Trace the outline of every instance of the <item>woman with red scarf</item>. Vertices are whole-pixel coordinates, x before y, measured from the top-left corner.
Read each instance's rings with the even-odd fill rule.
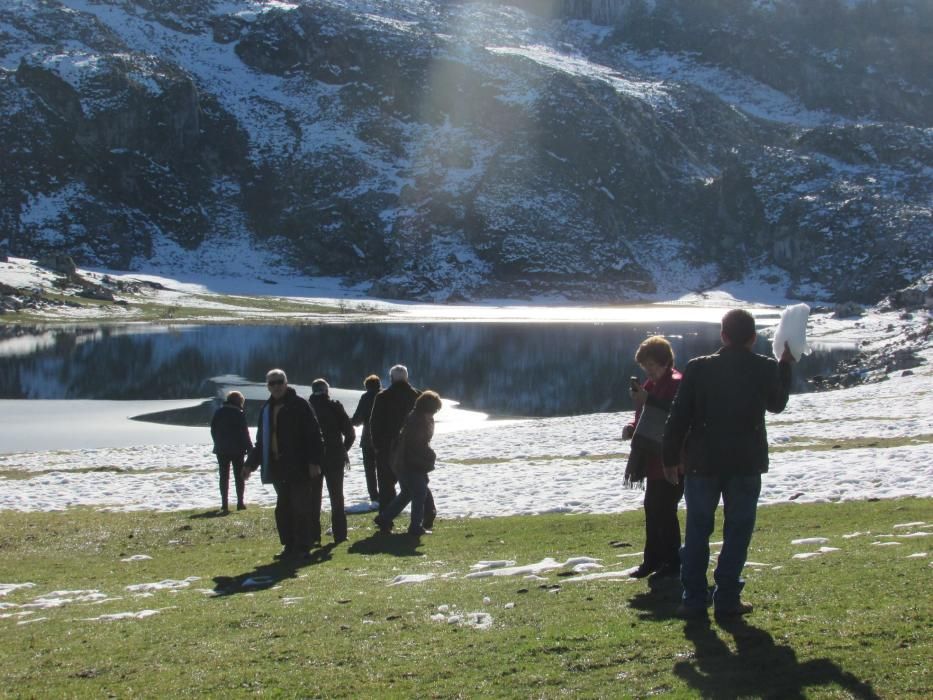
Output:
[[[677,510],[684,491],[683,478],[675,485],[665,480],[659,442],[652,439],[639,439],[640,430],[635,430],[650,411],[652,420],[662,421],[669,410],[682,378],[681,374],[674,366],[674,354],[671,345],[663,336],[653,336],[643,340],[634,357],[648,378],[641,386],[634,384],[631,389],[636,409],[634,420],[623,428],[623,439],[634,439],[625,476],[625,484],[632,485],[646,481],[644,502],[646,539],[642,563],[630,576],[641,579],[652,574],[656,577],[678,577],[680,570],[679,550],[681,543],[680,527]]]

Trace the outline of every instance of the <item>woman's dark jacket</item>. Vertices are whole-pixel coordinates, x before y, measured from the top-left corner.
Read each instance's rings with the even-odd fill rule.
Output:
[[[279,460],[269,459],[270,463],[263,466],[263,483],[306,481],[310,479],[309,465],[313,464],[320,465],[323,457],[323,441],[320,428],[314,412],[306,400],[298,396],[292,387],[287,387],[282,404],[273,425],[277,439]],[[263,428],[266,412],[273,409],[271,397],[261,408],[254,453],[261,464],[265,457],[266,447],[271,454],[271,443],[267,446]]]
[[[415,389],[406,381],[395,381],[387,388],[379,392],[374,399],[370,425],[372,441],[377,452],[387,452],[391,450],[393,443],[397,437],[420,392]]]
[[[214,443],[213,452],[217,454],[232,456],[239,456],[245,454],[252,448],[252,444],[244,411],[238,407],[231,404],[224,404],[215,411],[211,423],[211,434]]]
[[[788,402],[791,377],[791,365],[757,354],[742,346],[727,346],[712,355],[692,359],[688,364],[665,426],[662,449],[664,466],[674,466],[681,462],[682,446],[685,472],[700,475],[758,474],[768,470],[768,448],[765,424],[765,411],[780,413]]]
[[[351,421],[352,425],[357,426],[362,425],[361,441],[360,444],[363,449],[371,449],[373,445],[371,436],[370,421],[374,400],[380,389],[371,389],[362,394],[359,401]]]
[[[356,434],[349,417],[340,402],[330,398],[324,394],[312,394],[308,400],[318,420],[324,442],[324,455],[322,465],[326,471],[342,470],[347,462],[348,452],[355,440]]]
[[[643,387],[648,394],[646,404],[660,409],[667,413],[670,409],[674,398],[682,380],[682,373],[674,367],[669,367],[657,382],[649,379],[643,383]],[[636,472],[644,475],[649,479],[657,480],[664,479],[661,455],[656,441],[654,451],[642,451],[642,455],[637,455],[635,446],[633,444],[632,455],[644,461]],[[629,424],[634,429],[637,425],[644,408],[640,407],[635,412],[634,420]]]
[[[433,437],[435,424],[433,415],[425,412],[412,411],[407,417],[401,430],[392,458],[391,468],[396,475],[407,473],[427,473],[435,469],[436,454],[429,444]]]

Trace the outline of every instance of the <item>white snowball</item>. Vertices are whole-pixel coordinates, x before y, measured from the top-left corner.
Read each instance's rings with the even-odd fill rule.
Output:
[[[806,328],[810,309],[808,305],[802,303],[786,307],[782,313],[773,341],[773,353],[776,358],[780,359],[786,341],[795,360],[799,360],[804,355],[810,354],[811,350],[806,339]]]

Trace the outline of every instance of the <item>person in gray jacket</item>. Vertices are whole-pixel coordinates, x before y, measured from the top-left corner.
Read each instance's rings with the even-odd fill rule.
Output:
[[[722,347],[712,355],[695,358],[688,363],[665,426],[662,447],[663,468],[665,479],[676,484],[681,472],[685,474],[684,487],[687,512],[684,544],[681,554],[682,601],[677,615],[688,618],[706,615],[709,542],[720,497],[724,504],[723,542],[714,573],[713,607],[717,616],[747,615],[753,606],[740,600],[744,582],[741,577],[753,531],[762,475],[768,468],[768,448],[764,412],[780,413],[788,402],[793,356],[785,345],[780,362],[752,351],[757,336],[754,317],[746,310],[734,309],[724,315],[721,326]]]

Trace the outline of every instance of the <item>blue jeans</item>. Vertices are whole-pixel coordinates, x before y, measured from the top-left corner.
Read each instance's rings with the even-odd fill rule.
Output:
[[[733,607],[740,602],[740,595],[745,583],[740,574],[745,564],[748,548],[755,525],[757,504],[761,486],[761,475],[701,476],[687,474],[685,481],[685,497],[687,509],[684,547],[681,552],[681,580],[684,588],[683,603],[689,607],[705,607],[707,602],[707,570],[709,562],[709,539],[714,529],[714,519],[721,495],[724,507],[723,543],[714,573],[715,587],[713,598],[715,607],[723,609]]]
[[[409,532],[418,533],[422,532],[426,506],[432,511],[434,510],[433,496],[429,488],[429,478],[426,473],[410,472],[404,472],[398,475],[398,480],[400,491],[379,515],[379,519],[389,525],[410,502],[411,506],[411,521]]]

